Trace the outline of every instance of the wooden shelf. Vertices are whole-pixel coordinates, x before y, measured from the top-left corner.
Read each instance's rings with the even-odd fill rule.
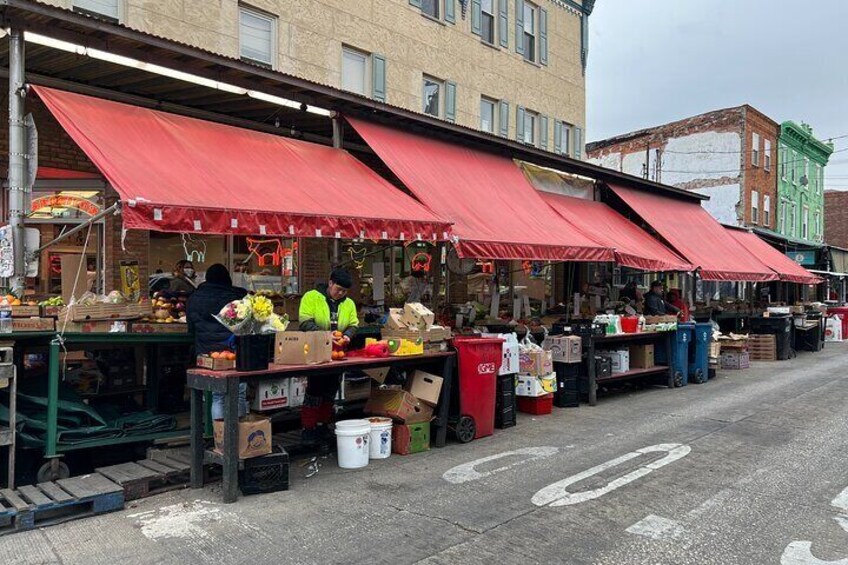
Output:
[[[653,332],[647,332],[627,333],[601,336],[597,336],[592,338],[595,344],[602,344],[618,342],[652,340],[664,337],[670,332]]]
[[[648,369],[635,369],[621,373],[615,373],[608,377],[597,378],[597,383],[609,382],[610,381],[624,380],[646,376],[656,375],[666,373],[670,370],[668,366],[656,366]]]

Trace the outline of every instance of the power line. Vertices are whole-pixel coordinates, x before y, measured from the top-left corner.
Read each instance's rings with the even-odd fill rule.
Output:
[[[763,169],[763,167],[758,165],[747,165],[749,166],[725,170],[702,170],[694,171],[676,170],[660,169],[660,173],[696,174],[711,174],[730,173]],[[786,161],[777,164],[777,168],[786,165],[803,162],[810,162],[809,158],[800,158],[792,160]],[[832,154],[848,151],[848,147],[834,151]],[[661,155],[667,152],[661,151]]]

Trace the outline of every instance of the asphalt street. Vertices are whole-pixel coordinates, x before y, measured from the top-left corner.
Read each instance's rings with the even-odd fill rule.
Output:
[[[131,503],[124,511],[0,538],[0,564],[105,564],[416,563],[721,564],[848,565],[848,354],[848,344],[829,344],[823,352],[777,363],[756,363],[747,371],[723,371],[710,383],[677,389],[649,388],[602,396],[598,406],[555,410],[553,416],[520,416],[518,426],[466,445],[454,444],[426,453],[374,462],[362,471],[343,471],[329,458],[316,476],[306,479],[304,467],[293,467],[291,491],[243,498],[231,505],[221,505],[219,486],[173,492]]]

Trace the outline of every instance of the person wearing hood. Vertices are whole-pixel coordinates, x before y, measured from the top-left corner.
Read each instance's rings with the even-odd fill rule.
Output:
[[[333,270],[327,285],[318,285],[316,289],[308,292],[302,297],[299,312],[299,331],[340,331],[343,335],[341,339],[348,345],[355,335],[359,324],[356,305],[347,295],[353,283],[351,275],[347,270],[339,268]],[[334,402],[339,390],[340,378],[316,377],[308,377],[301,417],[303,429],[303,443],[314,444],[320,441],[329,440],[330,433],[329,426],[332,422],[334,413]]]
[[[196,273],[192,262],[187,260],[181,260],[176,263],[169,285],[169,290],[173,292],[183,292],[189,294],[193,293],[196,289],[195,281]]]
[[[186,313],[189,330],[194,332],[196,355],[207,354],[229,348],[233,335],[231,331],[214,318],[227,303],[244,298],[248,292],[244,289],[234,286],[227,268],[221,264],[213,264],[206,272],[206,280],[191,294],[186,307]],[[212,414],[213,419],[223,419],[223,394],[213,393]],[[246,383],[239,383],[239,417],[247,414],[246,391]]]

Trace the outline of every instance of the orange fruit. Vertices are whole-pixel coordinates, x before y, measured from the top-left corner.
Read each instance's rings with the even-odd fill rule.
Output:
[[[219,352],[212,352],[209,356],[213,359],[218,359],[221,357],[221,353]]]
[[[231,352],[227,353],[227,359],[231,361],[237,360],[236,359],[236,354]]]

